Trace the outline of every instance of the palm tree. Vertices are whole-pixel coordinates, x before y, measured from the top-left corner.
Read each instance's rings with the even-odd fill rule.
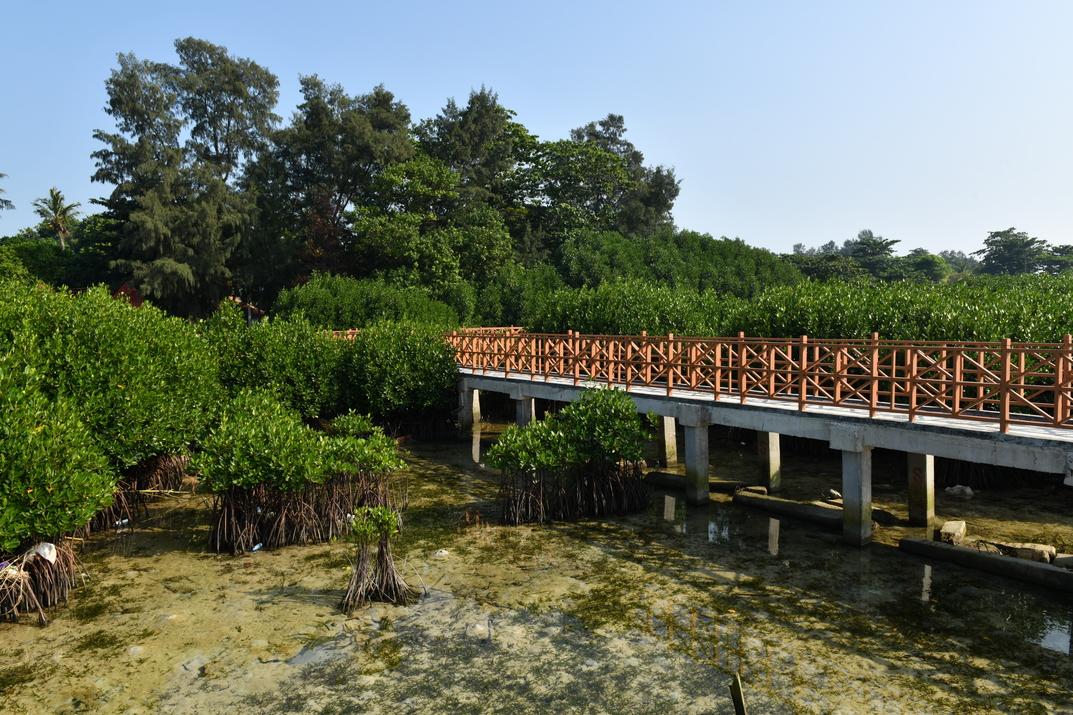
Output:
[[[14,205],[10,200],[2,198],[2,196],[0,196],[0,206],[0,210],[10,209],[14,209]],[[0,179],[5,178],[7,175],[3,173],[0,173]],[[4,189],[0,188],[0,195],[4,193],[5,193]]]
[[[62,249],[66,249],[66,242],[70,235],[72,222],[77,218],[79,203],[67,204],[62,192],[54,187],[49,190],[48,197],[35,200],[33,204],[35,211],[51,229],[56,232]]]

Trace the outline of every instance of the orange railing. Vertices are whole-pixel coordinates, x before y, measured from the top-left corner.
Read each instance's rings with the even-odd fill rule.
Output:
[[[751,398],[796,402],[801,411],[815,404],[858,408],[873,416],[880,412],[907,414],[910,421],[923,414],[997,423],[1003,433],[1011,423],[1072,428],[1073,380],[1073,340],[1067,335],[1061,343],[898,341],[871,339],[754,338],[744,336],[712,338],[567,334],[538,334],[499,329],[492,331],[458,331],[447,335],[460,368],[478,372],[586,382],[661,389],[670,395],[677,391],[705,392],[719,398],[737,398],[742,404]]]

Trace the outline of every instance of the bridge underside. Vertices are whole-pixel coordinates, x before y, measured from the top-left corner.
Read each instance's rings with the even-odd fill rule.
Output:
[[[802,412],[796,403],[750,397],[743,405],[737,397],[716,397],[710,393],[676,389],[670,397],[657,387],[634,387],[628,392],[641,413],[653,413],[677,421],[685,428],[685,454],[688,498],[696,502],[708,499],[708,426],[715,425],[754,430],[764,435],[760,442],[769,460],[768,485],[778,488],[779,463],[778,436],[782,434],[824,441],[843,454],[843,534],[846,541],[864,545],[871,539],[871,449],[882,448],[909,453],[910,520],[925,525],[934,517],[934,456],[1064,475],[1067,483],[1073,483],[1073,431],[1017,424],[1004,433],[994,424],[947,417],[919,415],[910,423],[906,415],[884,412],[870,417],[867,410],[844,406],[810,405]],[[460,416],[464,427],[479,417],[479,391],[505,393],[515,400],[520,423],[533,418],[532,401],[536,399],[571,402],[583,391],[601,384],[573,384],[573,380],[460,370]]]

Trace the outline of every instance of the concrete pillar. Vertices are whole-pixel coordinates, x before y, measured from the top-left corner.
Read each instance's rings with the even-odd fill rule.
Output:
[[[659,431],[660,460],[663,466],[670,467],[675,466],[678,462],[676,432],[677,430],[675,417],[662,416]]]
[[[480,398],[479,390],[469,388],[464,382],[460,388],[459,397],[459,429],[464,434],[469,433],[475,424],[480,424],[481,419]]]
[[[768,488],[769,494],[781,490],[781,463],[780,434],[762,431],[757,433],[757,446],[758,454],[766,461],[762,484]]]
[[[534,420],[536,415],[535,404],[535,398],[523,396],[519,398],[514,398],[515,410],[515,418],[517,426],[523,426],[527,425]]]
[[[709,470],[709,453],[708,424],[695,426],[685,426],[686,497],[688,504],[707,504],[709,500],[708,474]]]
[[[908,507],[910,524],[917,526],[929,526],[935,517],[934,476],[934,459],[933,455],[909,453],[907,457],[908,487]]]
[[[872,528],[871,447],[862,447],[861,451],[842,451],[843,534],[844,541],[854,545],[865,545],[871,540]]]
[[[475,423],[471,430],[471,458],[474,463],[479,464],[481,456],[481,432],[480,423]]]

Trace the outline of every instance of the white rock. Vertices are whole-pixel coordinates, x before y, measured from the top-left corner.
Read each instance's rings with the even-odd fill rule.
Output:
[[[135,645],[128,648],[128,654],[133,657],[141,657],[144,652],[144,647],[137,645]]]
[[[433,558],[438,559],[444,559],[448,557],[449,553],[447,549],[441,548],[433,553]]]
[[[958,545],[962,543],[965,537],[967,529],[966,521],[961,520],[944,522],[940,530],[940,541],[954,545]]]
[[[47,561],[51,564],[55,563],[57,554],[55,545],[49,542],[41,542],[35,546],[35,553],[39,556]]]
[[[479,621],[469,625],[466,632],[469,637],[480,639],[484,639],[488,638],[489,630],[487,621]]]

